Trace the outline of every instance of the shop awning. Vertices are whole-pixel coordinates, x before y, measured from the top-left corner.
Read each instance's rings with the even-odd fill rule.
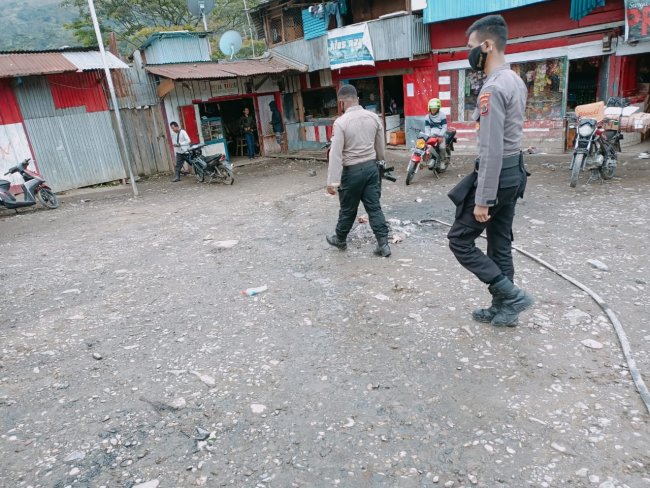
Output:
[[[426,7],[423,12],[423,19],[425,24],[479,15],[517,8],[543,2],[548,0],[458,0],[454,1],[428,1]]]
[[[605,5],[605,0],[572,0],[571,3],[570,18],[573,20],[578,21],[586,16],[594,9]]]
[[[147,66],[146,70],[155,75],[174,80],[215,79],[222,79],[268,75],[306,72],[308,67],[300,63],[274,55],[265,58],[227,62],[184,63]]]

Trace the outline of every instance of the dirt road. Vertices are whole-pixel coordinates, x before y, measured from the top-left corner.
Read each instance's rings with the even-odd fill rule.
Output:
[[[457,264],[447,248],[444,226],[416,223],[429,217],[450,221],[454,212],[445,194],[470,166],[458,162],[437,182],[430,174],[418,174],[413,185],[395,184],[385,184],[383,203],[397,241],[391,259],[374,258],[372,237],[363,226],[354,231],[347,253],[330,248],[323,237],[334,228],[338,204],[324,193],[325,167],[320,162],[273,162],[239,169],[234,186],[201,185],[188,178],[173,186],[166,177],[140,183],[141,198],[132,199],[128,188],[67,196],[58,210],[1,214],[0,389],[0,485],[10,487],[329,487],[650,487],[650,419],[635,389],[611,325],[590,297],[525,257],[516,256],[517,281],[537,298],[537,307],[521,316],[520,327],[506,330],[471,322],[470,309],[489,301],[487,290]],[[516,243],[571,274],[604,296],[623,322],[646,383],[650,383],[648,188],[650,173],[644,161],[630,161],[621,167],[618,180],[569,188],[566,168],[537,159],[514,226]],[[243,296],[239,291],[265,284],[269,290],[255,297]],[[604,262],[607,272],[593,268],[589,259]]]

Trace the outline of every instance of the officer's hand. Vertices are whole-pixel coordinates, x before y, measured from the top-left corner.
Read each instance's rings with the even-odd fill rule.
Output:
[[[490,218],[489,213],[488,215],[489,207],[485,206],[475,205],[474,213],[475,219],[479,222],[483,223],[487,222]]]
[[[336,195],[336,187],[332,186],[327,186],[327,193],[331,195]]]

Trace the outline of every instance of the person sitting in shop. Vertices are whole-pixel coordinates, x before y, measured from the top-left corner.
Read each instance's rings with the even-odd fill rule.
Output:
[[[437,98],[431,98],[428,103],[428,114],[425,120],[425,134],[430,137],[434,136],[440,138],[439,148],[440,156],[440,161],[443,165],[447,161],[448,157],[446,149],[446,142],[447,122],[445,114],[441,110],[441,101]],[[432,168],[435,163],[433,159],[429,163]]]

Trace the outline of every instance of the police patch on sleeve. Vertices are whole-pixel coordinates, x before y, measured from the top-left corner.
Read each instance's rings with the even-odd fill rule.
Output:
[[[483,116],[488,115],[489,111],[491,93],[492,92],[482,93],[479,99],[479,103],[480,115]]]

